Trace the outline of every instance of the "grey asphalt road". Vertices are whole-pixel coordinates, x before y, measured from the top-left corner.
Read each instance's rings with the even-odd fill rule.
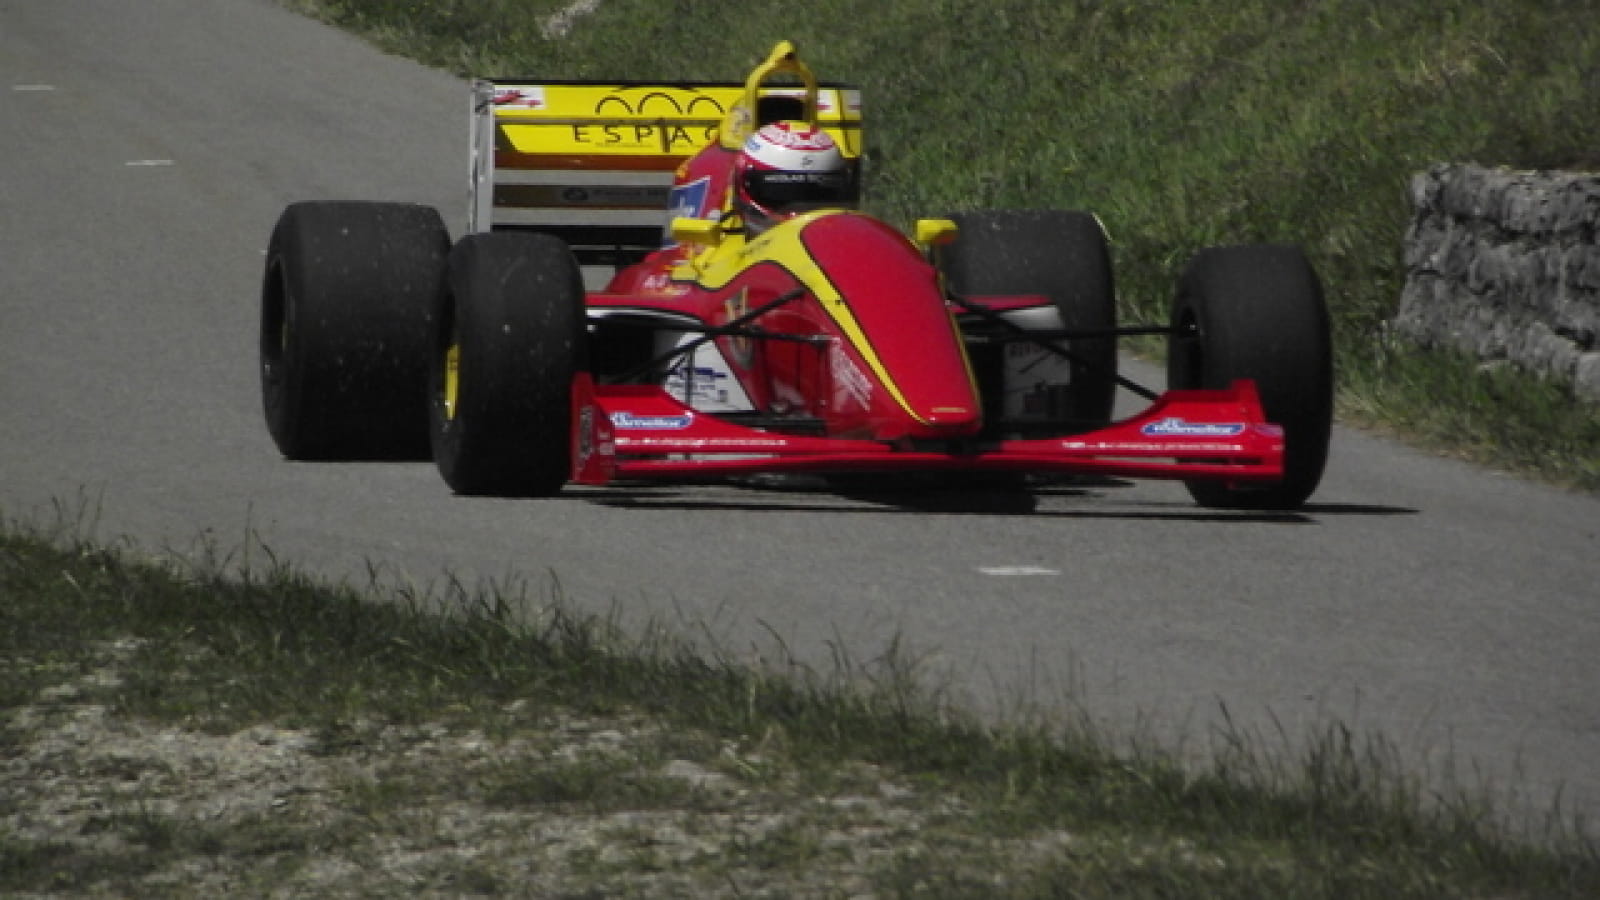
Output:
[[[1044,490],[1032,499],[897,505],[813,491],[722,486],[570,491],[554,499],[514,502],[452,497],[428,464],[303,465],[281,460],[262,426],[256,369],[256,297],[262,253],[275,216],[287,201],[323,198],[410,200],[438,205],[458,234],[465,209],[466,93],[459,80],[382,54],[262,0],[0,0],[0,515],[40,523],[61,516],[156,552],[272,553],[330,577],[362,579],[373,565],[388,579],[438,586],[447,574],[520,583],[533,604],[557,591],[577,606],[709,633],[734,652],[771,655],[778,640],[800,659],[824,664],[837,649],[870,662],[897,637],[960,696],[984,710],[1026,701],[1052,709],[1076,707],[1121,729],[1202,747],[1228,719],[1272,745],[1330,720],[1383,734],[1419,774],[1505,788],[1522,808],[1600,811],[1600,502],[1425,455],[1349,430],[1338,431],[1326,484],[1303,515],[1256,517],[1200,511],[1177,485],[1116,483]]]

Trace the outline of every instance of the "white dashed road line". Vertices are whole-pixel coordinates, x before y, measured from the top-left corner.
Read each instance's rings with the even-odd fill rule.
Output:
[[[1010,566],[982,566],[977,569],[982,574],[999,577],[1038,576],[1048,576],[1061,574],[1059,570],[1044,567],[1027,565],[1012,565]]]

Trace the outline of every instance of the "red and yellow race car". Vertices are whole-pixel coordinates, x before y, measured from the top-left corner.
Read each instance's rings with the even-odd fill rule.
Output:
[[[1183,480],[1202,505],[1254,509],[1296,509],[1316,490],[1327,454],[1333,401],[1328,318],[1317,277],[1298,248],[1271,244],[1201,250],[1180,278],[1170,322],[1119,327],[1106,236],[1097,218],[1081,211],[978,211],[920,220],[906,234],[857,209],[862,141],[861,94],[847,85],[819,82],[789,43],[780,43],[743,83],[691,84],[479,81],[473,86],[472,195],[467,234],[453,244],[437,210],[416,205],[366,202],[302,202],[286,208],[270,238],[262,296],[261,368],[267,424],[280,451],[290,459],[431,458],[458,493],[533,497],[576,484],[780,473],[1074,473]],[[1157,394],[1118,374],[1117,337],[1133,334],[1167,336],[1169,390]],[[1138,415],[1114,420],[1113,397],[1124,388],[1150,401]]]

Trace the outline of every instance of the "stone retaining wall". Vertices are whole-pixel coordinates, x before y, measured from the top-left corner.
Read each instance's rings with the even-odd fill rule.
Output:
[[[1406,282],[1394,328],[1399,333],[1423,345],[1453,347],[1488,361],[1506,360],[1568,386],[1581,399],[1600,404],[1600,174],[1518,172],[1462,165],[1439,165],[1415,176],[1410,184],[1414,218],[1405,241]]]

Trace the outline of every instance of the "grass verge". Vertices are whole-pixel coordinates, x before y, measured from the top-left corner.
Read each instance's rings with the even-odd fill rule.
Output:
[[[1274,759],[1236,739],[1201,769],[1181,767],[1156,752],[1117,752],[1083,725],[980,724],[942,702],[894,647],[872,666],[841,661],[834,672],[747,664],[657,630],[632,640],[547,596],[532,620],[512,616],[527,598],[457,585],[438,597],[322,586],[282,565],[186,567],[11,528],[0,542],[0,894],[382,895],[1050,897],[1586,897],[1600,894],[1600,858],[1585,837],[1556,821],[1537,834],[1508,831],[1481,801],[1428,793],[1393,764],[1382,743],[1333,726],[1295,760]]]

